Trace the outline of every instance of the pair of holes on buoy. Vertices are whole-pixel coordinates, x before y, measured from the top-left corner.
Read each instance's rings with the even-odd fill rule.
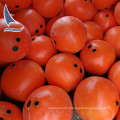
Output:
[[[35,101],[34,104],[34,106],[38,106],[39,105],[39,101]],[[31,103],[31,102],[30,100],[27,104],[27,107],[30,107]]]
[[[12,49],[14,52],[18,51],[19,49],[19,47],[17,46],[13,46]],[[19,38],[20,37],[16,38],[16,42],[20,42],[22,40]]]
[[[37,29],[36,28],[35,33],[39,33],[39,30]],[[44,25],[40,25],[40,28],[44,27],[42,26]]]
[[[89,44],[88,49],[92,48],[92,45],[90,45]],[[94,52],[96,52],[96,49],[91,50]]]
[[[74,67],[77,68],[77,64],[74,64]],[[80,68],[80,73],[82,73],[82,68]]]

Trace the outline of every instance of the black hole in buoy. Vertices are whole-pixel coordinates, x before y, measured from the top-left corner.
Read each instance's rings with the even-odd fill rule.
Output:
[[[93,52],[96,52],[96,49],[93,49]]]
[[[27,108],[28,107],[31,105],[31,101],[30,100],[27,104]]]
[[[40,29],[41,28],[44,26],[40,25]]]
[[[1,116],[0,119],[0,120],[4,120]]]
[[[13,46],[12,50],[14,51],[18,51],[19,47],[18,49],[18,46]]]
[[[109,8],[104,8],[107,9]]]
[[[113,4],[110,6],[113,7],[115,5]]]
[[[19,8],[19,5],[17,5],[14,7]]]
[[[89,1],[92,2],[92,0]]]
[[[88,0],[84,0],[86,1]]]
[[[20,38],[16,38],[16,41],[19,42],[20,42]]]
[[[120,105],[119,104],[118,100],[117,102],[116,100],[116,106]]]
[[[15,64],[12,64],[11,68],[12,66],[12,68],[15,67]]]
[[[82,73],[82,68],[80,68],[80,73]]]
[[[34,41],[36,39],[34,38],[31,40]]]
[[[54,39],[54,44],[56,44],[56,41]]]
[[[35,33],[39,33],[39,32],[38,28],[36,31],[35,29]]]
[[[77,68],[77,64],[74,64],[74,67]]]
[[[34,105],[37,106],[39,105],[39,101],[35,101]]]
[[[91,45],[89,45],[88,48],[89,49],[93,46]]]
[[[11,110],[6,110],[7,115],[8,114],[11,114]]]
[[[109,17],[109,15],[106,15],[106,17]]]

